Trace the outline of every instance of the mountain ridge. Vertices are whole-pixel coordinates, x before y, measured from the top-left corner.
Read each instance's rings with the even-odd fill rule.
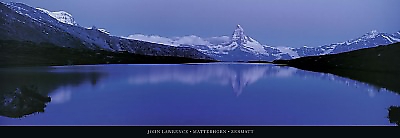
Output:
[[[17,39],[33,41],[48,41],[61,46],[70,46],[87,47],[91,49],[103,49],[113,51],[127,51],[133,53],[141,51],[147,51],[141,54],[160,55],[160,50],[163,56],[175,52],[171,51],[164,52],[164,46],[172,46],[178,49],[192,48],[192,57],[201,58],[211,58],[223,61],[272,61],[280,59],[295,59],[301,57],[341,53],[355,50],[400,42],[400,31],[392,34],[378,32],[377,30],[373,30],[357,38],[341,42],[324,45],[316,47],[302,47],[296,48],[285,46],[273,46],[262,44],[251,37],[246,35],[245,31],[241,25],[237,25],[231,36],[222,36],[206,38],[202,38],[195,35],[171,38],[156,36],[148,36],[140,34],[129,35],[128,37],[120,36],[113,36],[106,30],[93,27],[82,27],[73,19],[72,15],[64,11],[53,12],[40,8],[33,8],[21,3],[9,3],[1,2],[5,5],[20,15],[25,16],[33,20],[25,19],[22,22],[19,18],[13,22],[19,24],[14,27],[23,26],[27,22],[31,22],[36,24],[40,27],[32,28],[23,28],[29,32],[33,32],[38,31],[38,28],[46,26],[43,31],[32,34],[26,34],[22,33],[22,37],[17,34],[22,32],[14,32],[11,36],[17,37]],[[145,47],[149,51],[138,45],[143,42],[150,42],[150,45],[159,45],[155,48]],[[57,39],[65,39],[63,40],[54,40],[48,36],[58,35]],[[14,39],[8,35],[0,34],[5,39]],[[13,31],[9,28],[1,30],[5,32]],[[182,56],[179,52],[173,55]],[[44,37],[42,33],[46,34]],[[30,36],[36,37],[29,38]],[[37,36],[41,36],[39,39]]]
[[[116,52],[121,51],[126,51],[130,53],[154,56],[173,56],[182,57],[211,60],[212,58],[190,47],[176,47],[165,45],[151,43],[142,41],[127,39],[121,37],[113,36],[106,32],[105,30],[81,27],[77,24],[71,24],[68,22],[63,22],[65,18],[59,18],[49,15],[49,12],[44,12],[43,9],[39,9],[31,7],[22,3],[16,3],[12,2],[8,3],[2,2],[0,5],[0,40],[8,40],[29,41],[37,43],[43,43],[41,42],[51,43],[61,47],[84,48],[95,50],[104,50]]]
[[[74,19],[70,13],[63,11],[58,11],[52,12],[42,8],[35,8],[49,15],[54,18],[63,23],[72,25],[77,26],[78,26],[77,22]]]
[[[285,46],[273,46],[261,44],[256,40],[246,35],[242,25],[237,25],[231,36],[218,44],[206,42],[206,38],[202,38],[191,34],[191,38],[195,38],[199,43],[193,43],[194,41],[188,41],[192,43],[177,43],[179,39],[170,39],[166,37],[156,36],[150,36],[140,35],[140,37],[136,37],[132,35],[127,38],[158,43],[171,44],[175,46],[181,46],[192,47],[210,56],[223,61],[257,60],[264,60],[271,61],[279,59],[293,59],[301,57],[341,53],[360,49],[373,47],[381,45],[394,44],[392,43],[400,42],[400,31],[392,34],[376,31],[378,30],[372,30],[364,34],[357,38],[337,43],[333,43],[315,47],[311,47],[305,46],[297,48]],[[189,38],[184,36],[183,38]],[[147,38],[153,38],[151,39],[145,39]]]

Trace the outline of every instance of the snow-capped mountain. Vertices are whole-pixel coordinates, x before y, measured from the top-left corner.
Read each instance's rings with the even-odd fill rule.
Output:
[[[272,61],[278,59],[290,59],[307,56],[311,56],[340,53],[359,49],[372,47],[400,42],[400,31],[393,34],[383,33],[376,31],[369,32],[358,38],[339,43],[335,43],[316,47],[302,47],[298,48],[286,47],[278,47],[261,44],[256,40],[251,37],[246,35],[242,26],[237,25],[231,36],[223,36],[206,38],[202,38],[194,35],[179,37],[168,38],[159,36],[149,36],[138,34],[131,35],[127,37],[123,37],[113,36],[103,28],[87,27],[81,27],[76,23],[71,14],[63,11],[53,12],[40,8],[33,8],[21,3],[5,2],[1,2],[1,18],[3,23],[1,28],[0,39],[7,40],[17,40],[39,42],[49,42],[60,46],[69,47],[80,47],[94,49],[102,49],[112,51],[125,51],[149,55],[172,55],[207,58],[211,57],[218,60],[225,61],[236,61],[261,60]],[[175,52],[170,50],[177,50],[181,52]]]
[[[61,22],[67,24],[74,25],[78,25],[75,21],[71,14],[67,13],[69,12],[61,11],[51,12],[45,9],[39,8],[35,8],[47,14]]]
[[[280,46],[278,47],[260,44],[258,41],[246,35],[244,29],[238,24],[231,37],[226,36],[220,37],[213,37],[221,39],[217,43],[209,41],[209,39],[205,39],[194,35],[176,38],[185,38],[185,42],[178,39],[174,39],[158,36],[147,36],[138,34],[129,36],[128,38],[132,39],[177,46],[192,47],[216,59],[224,61],[235,61],[258,60],[263,60],[272,61],[278,59],[292,59],[307,56],[313,56],[329,54],[335,54],[355,50],[400,42],[400,31],[393,34],[381,33],[375,30],[367,33],[356,39],[352,39],[344,42],[325,45],[317,47],[309,47],[305,46],[300,48],[284,47]]]
[[[305,47],[293,49],[296,53],[298,53],[300,57],[307,56],[312,56],[330,54],[334,54],[346,52],[360,49],[373,47],[381,45],[386,45],[394,43],[400,42],[400,36],[397,35],[399,32],[392,34],[385,33],[381,33],[375,30],[372,30],[372,31],[365,34],[358,38],[349,40],[344,42],[331,44],[318,47]]]
[[[168,38],[159,36],[148,36],[139,34],[131,35],[125,38],[131,39],[151,42],[176,46],[187,47],[192,47],[218,60],[225,61],[236,61],[259,60],[267,60],[271,61],[275,59],[291,59],[290,53],[294,53],[292,52],[282,53],[278,48],[266,45],[263,45],[254,39],[244,34],[244,29],[239,25],[237,25],[231,36],[223,36],[207,38],[203,38],[193,35],[181,37]]]
[[[128,39],[122,37],[112,36],[104,29],[81,27],[76,23],[71,15],[65,12],[50,12],[47,10],[39,8],[34,8],[21,3],[8,2],[0,2],[0,40],[7,40],[30,41],[37,43],[52,43],[59,46],[66,47],[78,48],[101,49],[109,51],[125,51],[138,54],[160,56],[174,56],[207,59],[211,59],[210,57],[190,47],[176,47]]]
[[[225,58],[225,60],[245,60],[258,59],[262,59],[264,55],[265,56],[268,56],[269,54],[266,50],[264,46],[262,45],[257,41],[250,37],[245,35],[244,32],[243,28],[239,25],[238,24],[232,35],[230,42],[225,44],[220,45],[217,49],[223,53],[217,53],[220,54],[222,58]]]

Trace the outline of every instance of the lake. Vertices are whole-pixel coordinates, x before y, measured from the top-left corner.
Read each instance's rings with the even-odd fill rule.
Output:
[[[396,125],[389,122],[387,109],[392,105],[400,105],[400,97],[397,93],[362,82],[330,74],[300,70],[292,67],[277,66],[270,64],[221,63],[213,63],[209,64],[159,64],[146,65],[142,64],[122,65],[94,65],[72,66],[34,67],[0,68],[0,96],[2,96],[0,108],[0,125],[141,125],[193,125],[198,126],[221,125],[315,125]],[[51,101],[46,101],[43,97],[50,97]]]

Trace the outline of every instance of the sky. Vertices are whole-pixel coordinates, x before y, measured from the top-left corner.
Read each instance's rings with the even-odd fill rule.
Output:
[[[79,25],[86,27],[94,25],[99,28],[104,28],[113,35],[120,36],[127,36],[133,34],[156,35],[167,37],[194,35],[207,38],[216,36],[231,35],[237,24],[240,24],[244,29],[246,35],[251,37],[263,44],[274,46],[281,46],[300,47],[305,45],[314,47],[332,43],[340,42],[359,37],[372,30],[378,30],[379,32],[394,33],[400,30],[400,19],[398,7],[400,6],[400,0],[2,0],[7,2],[11,1],[24,3],[34,7],[38,7],[53,11],[58,11],[62,10],[71,13]]]

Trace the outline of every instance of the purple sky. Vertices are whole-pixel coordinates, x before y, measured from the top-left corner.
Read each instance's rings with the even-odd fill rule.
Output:
[[[393,33],[400,30],[400,18],[399,13],[400,0],[62,0],[12,0],[15,2],[22,2],[34,7],[39,7],[54,11],[63,10],[72,14],[77,22],[82,26],[90,26],[95,25],[100,28],[105,28],[113,34],[119,36],[126,36],[137,33],[148,35],[158,35],[166,37],[182,36],[187,35],[196,35],[202,37],[208,37],[226,35],[231,35],[237,24],[241,24],[244,29],[246,34],[254,38],[263,44],[275,46],[284,46],[299,47],[304,45],[313,46],[317,46],[344,41],[358,37],[372,30],[377,30],[381,32]]]

